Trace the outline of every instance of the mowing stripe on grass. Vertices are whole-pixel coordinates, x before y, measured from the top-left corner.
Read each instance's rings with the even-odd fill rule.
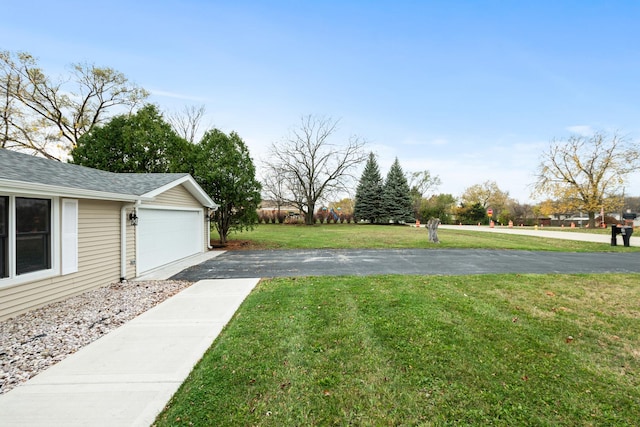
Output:
[[[640,336],[640,274],[607,276],[583,275],[494,275],[451,277],[416,276],[316,277],[265,280],[259,284],[160,416],[157,425],[434,425],[633,425],[640,417],[640,362],[638,355]]]

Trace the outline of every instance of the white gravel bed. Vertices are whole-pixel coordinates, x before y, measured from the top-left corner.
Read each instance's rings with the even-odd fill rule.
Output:
[[[184,289],[193,282],[175,281],[133,281],[135,282],[117,283],[96,289],[0,322],[0,394],[5,393],[90,343]]]

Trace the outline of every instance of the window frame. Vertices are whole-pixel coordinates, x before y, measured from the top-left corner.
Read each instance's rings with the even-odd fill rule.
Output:
[[[9,196],[1,195],[0,200],[4,201],[3,205],[0,205],[0,217],[4,219],[4,223],[0,229],[0,279],[8,277],[9,261],[9,202],[10,204]]]
[[[15,233],[16,249],[14,253],[15,271],[16,276],[52,269],[52,226],[51,222],[52,216],[52,203],[50,198],[17,197],[13,200],[16,213],[16,228]],[[23,216],[18,214],[20,210],[27,213]]]
[[[60,275],[60,201],[59,197],[54,197],[37,194],[9,194],[3,193],[0,196],[7,196],[9,201],[8,206],[7,254],[6,277],[0,277],[0,288],[46,279]],[[23,198],[44,199],[50,201],[49,217],[50,225],[49,248],[50,268],[19,274],[16,273],[17,266],[16,263],[16,231],[17,227],[16,218],[16,198]]]

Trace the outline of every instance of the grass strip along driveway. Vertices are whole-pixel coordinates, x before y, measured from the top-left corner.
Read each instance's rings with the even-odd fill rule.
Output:
[[[233,235],[234,239],[231,243],[240,248],[249,249],[386,249],[393,248],[404,249],[497,249],[568,252],[640,252],[640,247],[625,247],[621,245],[613,247],[607,244],[518,235],[494,233],[482,233],[466,229],[441,229],[437,232],[441,241],[438,245],[428,241],[427,229],[404,226],[380,226],[345,224],[333,224],[318,226],[303,226],[270,224],[260,225],[253,230]],[[632,240],[640,239],[640,231],[633,235]],[[569,228],[559,229],[570,233]]]
[[[367,276],[281,278],[262,280],[157,419],[157,425],[274,425],[637,425],[640,413],[640,275],[534,275],[508,274],[460,276]]]

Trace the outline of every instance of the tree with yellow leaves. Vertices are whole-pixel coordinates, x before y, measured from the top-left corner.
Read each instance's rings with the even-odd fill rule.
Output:
[[[553,139],[547,150],[542,153],[540,163],[536,171],[536,179],[533,197],[538,198],[547,197],[560,202],[564,210],[582,210],[588,213],[590,227],[594,227],[596,214],[602,210],[606,211],[617,210],[622,202],[621,197],[622,189],[629,174],[640,166],[640,146],[616,133],[609,135],[603,132],[595,132],[592,136],[573,135],[566,139]]]
[[[481,205],[484,210],[491,208],[496,218],[498,218],[503,211],[507,210],[507,207],[510,200],[508,191],[504,191],[500,189],[496,182],[497,181],[489,180],[481,184],[476,184],[466,188],[460,197],[461,203],[466,206],[471,206],[475,204]]]

